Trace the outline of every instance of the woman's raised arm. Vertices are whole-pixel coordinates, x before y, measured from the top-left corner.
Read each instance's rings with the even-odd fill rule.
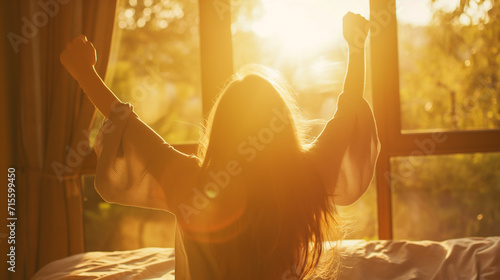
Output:
[[[84,35],[80,35],[71,42],[67,43],[66,47],[60,55],[60,61],[71,75],[77,80],[80,86],[92,102],[105,117],[109,117],[112,110],[120,101],[113,92],[109,89],[95,70],[94,66],[97,60],[96,51],[92,43],[88,41]]]
[[[369,22],[360,15],[349,13],[343,17],[343,34],[345,39],[348,44],[348,67],[344,83],[343,93],[354,95],[362,98],[364,89],[365,61],[365,57],[364,46],[368,31],[369,26]]]
[[[366,190],[373,175],[373,170],[379,149],[378,137],[372,112],[369,105],[363,97],[365,64],[364,57],[364,45],[368,30],[368,21],[359,15],[349,13],[343,18],[344,29],[344,35],[349,47],[349,57],[348,68],[344,83],[343,93],[339,97],[336,111],[333,118],[329,120],[325,127],[314,143],[311,152],[312,157],[328,191],[333,197],[334,202],[339,205],[349,205],[356,201]]]
[[[151,128],[144,123],[134,111],[132,105],[120,101],[106,85],[95,71],[96,56],[95,47],[81,34],[66,46],[60,57],[61,62],[72,76],[76,79],[88,97],[106,118],[95,140],[94,147],[97,157],[95,180],[95,188],[106,201],[119,204],[172,211],[177,209],[178,200],[182,191],[190,191],[193,175],[199,170],[196,157],[184,154],[176,150]]]

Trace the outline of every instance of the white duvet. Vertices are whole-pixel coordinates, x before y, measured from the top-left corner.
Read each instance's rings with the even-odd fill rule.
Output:
[[[479,279],[500,279],[500,237],[490,237],[486,238],[465,238],[449,240],[441,242],[427,241],[412,242],[408,241],[376,241],[348,240],[343,242],[342,250],[346,256],[340,279]],[[89,252],[68,257],[51,263],[44,267],[34,276],[33,280],[52,279],[168,279],[174,279],[174,248],[144,248],[136,250],[115,252]]]

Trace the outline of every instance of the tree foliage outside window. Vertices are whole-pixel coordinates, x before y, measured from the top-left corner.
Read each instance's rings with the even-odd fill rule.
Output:
[[[404,18],[400,18],[398,27],[399,33],[400,87],[402,130],[444,129],[451,130],[486,129],[500,129],[500,57],[499,40],[500,26],[497,22],[500,18],[500,2],[492,0],[475,0],[459,1],[456,7],[445,9],[440,5],[440,0],[430,0],[433,13],[431,21],[425,25],[404,24]]]
[[[500,27],[497,22],[500,16],[500,4],[496,1],[481,0],[455,1],[446,7],[443,3],[452,1],[428,0],[432,11],[432,17],[429,23],[422,25],[405,23],[405,17],[398,18],[401,118],[403,131],[436,129],[447,130],[500,129],[500,67],[499,41]],[[500,208],[498,204],[500,197],[500,153],[478,153],[474,154],[433,155],[418,157],[396,157],[391,159],[391,178],[394,237],[400,239],[426,239],[441,240],[466,236],[500,235]]]

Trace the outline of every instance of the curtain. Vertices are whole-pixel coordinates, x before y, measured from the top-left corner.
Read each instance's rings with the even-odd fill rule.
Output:
[[[15,105],[14,94],[9,94],[12,90],[14,85],[13,78],[16,67],[16,63],[12,63],[12,56],[6,54],[11,54],[10,47],[7,40],[3,39],[0,45],[0,130],[1,134],[0,141],[0,159],[1,181],[5,182],[0,193],[0,219],[1,223],[0,232],[0,259],[2,269],[0,273],[0,279],[6,279],[9,272],[6,267],[7,257],[11,244],[8,244],[8,237],[11,231],[6,226],[5,222],[8,218],[7,207],[7,194],[8,196],[7,186],[8,180],[7,171],[10,167],[15,166],[15,160],[14,153],[16,142],[14,126],[14,113]],[[2,5],[0,8],[0,35],[5,36],[10,26],[9,24],[7,9]]]
[[[80,34],[86,35],[94,44],[98,52],[97,72],[104,78],[109,54],[114,23],[116,0],[43,0],[37,1],[23,0],[5,4],[9,10],[8,49],[6,55],[14,57],[13,68],[17,72],[13,81],[16,107],[14,118],[17,135],[15,151],[16,163],[16,273],[9,273],[5,279],[29,279],[40,268],[52,261],[84,251],[83,221],[81,180],[79,174],[84,158],[92,152],[88,142],[88,134],[96,109],[83,93],[74,79],[68,74],[59,61],[59,55],[69,41]]]

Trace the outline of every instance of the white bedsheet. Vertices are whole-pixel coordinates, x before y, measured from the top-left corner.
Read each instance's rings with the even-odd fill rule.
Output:
[[[345,267],[341,275],[341,279],[399,279],[403,280],[414,279],[493,279],[500,279],[500,237],[490,237],[486,238],[468,238],[454,239],[441,242],[427,241],[412,242],[408,241],[344,241],[343,248],[347,256],[344,262]]]
[[[32,279],[42,280],[43,279],[79,279],[77,280],[92,279],[108,280],[115,279],[149,279],[174,280],[174,252],[173,248],[144,248],[136,250],[108,252],[89,252],[68,257],[53,262],[47,265],[39,271]]]
[[[412,242],[408,241],[376,241],[348,240],[343,242],[342,250],[345,254],[344,267],[339,279],[485,279],[500,279],[500,237],[489,237],[487,238],[466,238],[449,240],[441,242],[427,241]],[[145,248],[137,250],[116,252],[92,252],[71,256],[51,263],[44,267],[34,276],[33,280],[52,279],[156,279],[169,280],[174,279],[174,253],[172,248]]]

